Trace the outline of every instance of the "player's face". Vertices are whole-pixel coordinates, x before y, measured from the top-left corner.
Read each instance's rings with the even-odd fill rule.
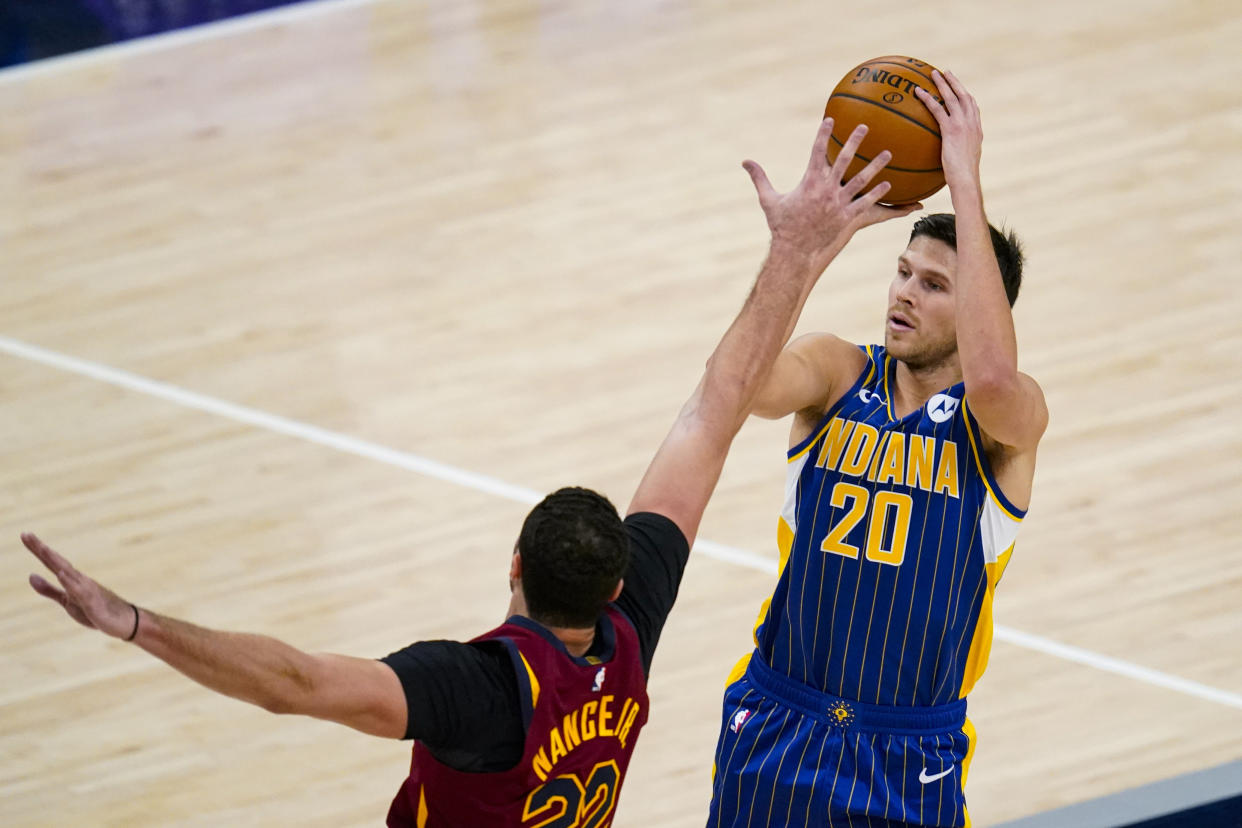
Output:
[[[951,356],[956,350],[954,280],[956,272],[956,251],[942,241],[924,236],[914,238],[898,259],[897,270],[889,290],[885,332],[885,346],[890,354],[914,368],[933,366]]]

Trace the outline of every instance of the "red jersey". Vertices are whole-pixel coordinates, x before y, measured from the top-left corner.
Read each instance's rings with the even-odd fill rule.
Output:
[[[392,804],[387,823],[391,828],[604,828],[611,825],[618,793],[641,728],[647,720],[648,700],[638,636],[624,613],[609,605],[597,630],[602,639],[601,657],[573,657],[550,631],[520,615],[473,641],[504,641],[514,662],[526,725],[525,746],[521,760],[511,769],[492,773],[463,773],[437,761],[425,746],[415,741],[410,773]]]

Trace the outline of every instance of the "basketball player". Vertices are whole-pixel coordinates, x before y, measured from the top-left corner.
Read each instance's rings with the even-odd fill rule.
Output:
[[[866,129],[856,130],[831,169],[824,159],[832,121],[822,123],[807,171],[795,190],[778,196],[753,161],[745,164],[757,186],[771,233],[770,252],[744,306],[711,357],[701,381],[650,464],[623,522],[606,498],[584,489],[563,489],[546,497],[525,519],[509,564],[511,598],[504,624],[470,642],[422,641],[378,661],[330,654],[309,654],[265,636],[214,631],[139,608],[89,578],[31,534],[22,541],[55,575],[60,587],[31,575],[34,590],[60,604],[75,621],[134,644],[211,689],[280,713],[296,713],[331,720],[379,737],[415,739],[411,769],[388,814],[389,826],[605,826],[611,823],[619,788],[647,714],[646,678],[660,631],[674,601],[689,550],[731,443],[819,275],[858,229],[913,210],[878,206],[888,184],[860,193],[890,156],[882,153],[854,178],[841,180]]]
[[[931,215],[918,220],[889,287],[884,346],[858,347],[827,333],[801,337],[782,352],[756,400],[755,413],[772,418],[793,414],[785,501],[778,529],[781,575],[755,629],[756,650],[736,666],[726,691],[709,826],[968,826],[963,789],[974,741],[964,699],[986,666],[991,642],[993,591],[1008,562],[1031,495],[1036,449],[1049,417],[1039,385],[1019,371],[1011,308],[1020,285],[1022,257],[1016,241],[991,228],[985,216],[979,178],[982,132],[977,103],[952,74],[934,74],[944,107],[921,89],[916,93],[937,119],[943,136],[942,163],[956,215]]]

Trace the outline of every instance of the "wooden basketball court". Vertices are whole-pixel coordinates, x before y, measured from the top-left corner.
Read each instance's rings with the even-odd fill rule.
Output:
[[[374,740],[326,723],[278,717],[208,693],[138,650],[78,629],[24,583],[36,564],[17,539],[31,529],[130,600],[207,625],[273,634],[304,648],[378,657],[419,638],[469,637],[503,618],[508,559],[521,518],[538,494],[571,482],[603,489],[622,507],[748,288],[765,250],[766,228],[740,161],[753,156],[783,189],[800,175],[827,93],[848,68],[876,54],[908,53],[956,71],[982,104],[989,216],[1024,236],[1030,265],[1017,316],[1023,368],[1042,382],[1051,411],[1030,515],[998,597],[992,666],[969,703],[980,739],[966,794],[981,827],[1233,759],[1242,754],[1242,428],[1242,294],[1238,285],[1242,183],[1242,10],[1229,1],[1116,3],[826,5],[813,3],[431,1],[308,5],[223,27],[0,73],[0,761],[0,822],[7,826],[379,825],[407,767],[408,745]],[[617,826],[697,826],[704,821],[722,685],[773,582],[775,521],[782,495],[786,423],[751,422],[737,441],[690,566],[652,672],[652,714],[618,808]],[[823,279],[800,325],[870,342],[881,336],[885,291],[908,221],[863,231]]]

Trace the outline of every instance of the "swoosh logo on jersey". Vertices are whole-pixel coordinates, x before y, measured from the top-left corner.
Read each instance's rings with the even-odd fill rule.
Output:
[[[873,400],[882,404],[884,403],[884,400],[878,392],[873,392],[866,389],[861,389],[858,394],[860,400],[864,403],[869,403]]]
[[[921,771],[919,777],[919,782],[925,785],[951,774],[954,768],[950,767],[942,772],[929,776],[925,767]]]

